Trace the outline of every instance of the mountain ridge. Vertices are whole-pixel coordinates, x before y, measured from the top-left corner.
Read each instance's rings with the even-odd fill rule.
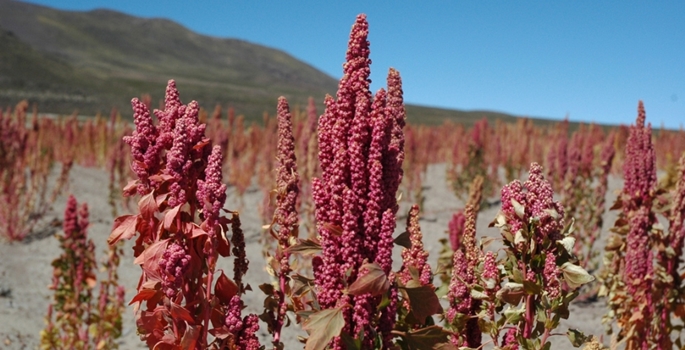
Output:
[[[146,93],[151,95],[153,103],[163,98],[165,83],[175,78],[184,99],[189,95],[207,109],[212,109],[215,105],[230,106],[249,120],[261,120],[262,113],[275,111],[277,98],[283,94],[294,105],[306,106],[308,97],[313,96],[322,112],[325,93],[335,95],[338,81],[284,51],[234,38],[222,38],[198,34],[178,23],[164,18],[140,18],[109,9],[97,9],[85,12],[59,10],[39,5],[10,0],[0,0],[0,47],[2,63],[0,70],[0,106],[11,105],[24,98],[36,103],[41,111],[68,114],[77,109],[82,114],[106,113],[114,106],[125,116],[130,116],[130,98]],[[487,111],[463,111],[407,104],[408,118],[413,122],[438,124],[446,119],[470,125],[479,119],[514,121],[518,118],[506,113]],[[556,121],[535,118],[537,124],[548,124]]]

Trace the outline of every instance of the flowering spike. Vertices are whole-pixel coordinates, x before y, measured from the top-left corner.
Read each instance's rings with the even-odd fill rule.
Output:
[[[210,236],[216,235],[216,226],[219,222],[220,212],[225,203],[227,186],[222,183],[222,156],[221,147],[217,145],[212,148],[205,171],[205,179],[198,181],[197,197],[203,204],[203,210],[204,222]]]
[[[317,298],[322,309],[351,306],[350,311],[344,312],[345,326],[343,330],[349,334],[363,333],[364,347],[371,346],[373,332],[382,333],[383,338],[390,339],[391,325],[386,324],[381,329],[377,319],[367,317],[379,306],[380,298],[364,294],[351,297],[342,293],[343,288],[358,279],[363,261],[378,263],[386,274],[390,272],[391,261],[392,235],[397,207],[395,196],[401,179],[402,147],[402,127],[404,120],[399,75],[393,73],[388,88],[393,91],[393,108],[388,108],[389,96],[381,89],[374,98],[369,90],[370,61],[369,57],[368,26],[365,15],[360,15],[352,28],[344,68],[344,75],[340,81],[336,100],[330,97],[325,100],[326,110],[319,120],[319,160],[322,172],[320,178],[312,178],[312,190],[316,210],[317,228],[321,238],[322,255],[313,259],[314,272],[317,288]],[[338,337],[332,342],[333,348],[338,349],[342,346]]]
[[[422,240],[423,236],[419,224],[419,208],[415,203],[410,210],[407,219],[407,229],[411,243],[411,248],[407,249],[403,249],[402,254],[403,266],[399,273],[400,281],[405,284],[411,280],[410,268],[416,269],[419,274],[419,282],[423,285],[430,284],[432,276],[430,266],[427,261],[428,253],[424,248]]]
[[[633,207],[641,205],[643,201],[647,200],[649,193],[653,190],[656,183],[656,158],[654,148],[651,141],[651,124],[645,125],[645,112],[643,103],[640,101],[638,107],[638,116],[635,125],[630,127],[630,133],[626,145],[626,155],[624,165],[624,176],[625,180],[624,193],[630,198],[633,203],[625,203]],[[650,201],[644,205],[651,205]]]

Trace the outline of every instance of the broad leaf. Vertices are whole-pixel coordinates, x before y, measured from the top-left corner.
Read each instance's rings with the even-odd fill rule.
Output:
[[[138,219],[139,215],[125,215],[115,219],[112,231],[107,241],[110,246],[116,243],[121,239],[129,239],[135,235],[136,231],[136,226]]]
[[[341,226],[328,223],[324,223],[323,226],[324,230],[325,229],[331,234],[335,236],[342,236],[343,230]]]
[[[322,249],[320,242],[310,239],[306,239],[304,240],[300,240],[295,244],[287,248],[286,251],[291,254],[312,255],[320,253]]]
[[[222,271],[218,278],[216,283],[214,292],[216,296],[223,304],[228,305],[230,301],[238,292],[238,287],[235,282],[228,278]]]
[[[565,262],[561,267],[562,272],[565,280],[571,289],[577,288],[584,284],[594,281],[595,278],[586,271],[586,270],[579,266],[573,264],[569,262]]]
[[[181,340],[180,347],[182,349],[195,349],[197,340],[200,335],[200,331],[202,327],[199,325],[192,326],[187,324],[185,332]]]
[[[133,297],[133,299],[129,302],[128,306],[134,303],[144,301],[150,299],[155,296],[155,295],[158,291],[159,290],[151,289],[141,289],[143,290],[139,291],[137,295]]]
[[[191,222],[188,222],[184,223],[184,229],[183,231],[186,236],[189,236],[190,239],[194,239],[203,235],[208,235],[208,232],[206,231],[196,224]]]
[[[175,222],[175,220],[181,208],[181,205],[178,205],[165,213],[164,220],[164,229],[168,230],[173,232],[172,227]]]
[[[132,195],[136,193],[137,191],[137,187],[139,183],[139,180],[135,179],[137,180],[130,180],[125,187],[124,186],[123,193],[124,197],[127,197]]]
[[[434,347],[440,344],[446,343],[449,341],[448,337],[451,333],[436,324],[428,327],[410,331],[406,333],[403,337],[409,346],[410,349],[434,349]]]
[[[304,322],[303,328],[310,334],[305,346],[305,350],[324,350],[333,338],[340,335],[345,323],[342,313],[342,307],[327,309],[319,311],[310,315],[308,319]]]
[[[139,200],[138,205],[141,214],[144,218],[148,218],[153,217],[158,208],[157,204],[152,191],[144,196]]]
[[[168,238],[163,240],[155,242],[146,248],[143,253],[134,259],[134,264],[141,264],[153,270],[155,270],[154,266],[158,266],[159,261],[162,257],[163,254],[166,249],[170,239]]]
[[[518,217],[519,219],[523,219],[525,215],[525,207],[520,203],[514,199],[512,197],[511,202],[512,206],[513,206],[515,213]]]
[[[171,302],[171,307],[170,309],[172,317],[176,320],[178,319],[183,320],[192,324],[196,322],[195,321],[188,310],[181,306],[173,302]]]
[[[575,329],[570,329],[567,331],[567,335],[570,341],[574,347],[578,347],[586,342],[590,340],[591,337],[586,336],[581,332]]]
[[[442,313],[443,310],[440,304],[433,285],[431,284],[416,287],[412,280],[407,285],[407,287],[401,288],[404,290],[409,301],[411,311],[417,319],[422,322],[428,317],[432,315]]]
[[[397,245],[401,246],[405,248],[410,249],[412,245],[410,238],[409,232],[408,231],[404,231],[393,240],[394,244]]]
[[[217,243],[218,241],[217,249],[218,253],[223,257],[227,257],[230,256],[230,243],[226,238],[224,233],[223,230],[219,230],[221,231],[217,231]]]
[[[390,288],[390,282],[387,276],[381,267],[376,263],[369,263],[362,265],[360,269],[368,271],[369,272],[356,279],[349,287],[348,293],[352,295],[359,295],[369,293],[373,296],[384,294]]]

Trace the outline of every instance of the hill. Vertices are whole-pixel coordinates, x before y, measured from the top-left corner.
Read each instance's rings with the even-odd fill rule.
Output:
[[[184,99],[195,99],[208,110],[217,104],[230,105],[250,120],[260,120],[262,113],[275,111],[276,100],[279,95],[286,96],[292,104],[304,106],[309,95],[321,102],[326,93],[335,94],[337,80],[282,51],[236,39],[218,38],[198,34],[170,20],[140,18],[109,10],[100,9],[87,12],[62,11],[42,6],[10,0],[0,0],[0,106],[12,105],[22,99],[37,103],[41,111],[68,114],[76,110],[81,114],[92,115],[98,112],[106,113],[114,106],[125,116],[130,116],[130,98],[148,92],[155,103],[162,98],[167,79],[175,78]],[[411,121],[438,125],[446,118],[469,125],[480,118],[514,120],[514,116],[490,111],[460,111],[409,105],[406,110]]]

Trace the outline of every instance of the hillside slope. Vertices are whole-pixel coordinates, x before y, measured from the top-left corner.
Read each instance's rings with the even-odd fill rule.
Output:
[[[0,0],[0,106],[12,105],[22,99],[37,103],[41,111],[65,114],[78,110],[80,114],[92,115],[98,112],[107,113],[114,106],[125,116],[130,116],[130,98],[149,92],[155,105],[162,99],[167,80],[175,78],[184,100],[194,99],[209,110],[217,104],[233,106],[237,112],[252,120],[260,120],[264,112],[274,113],[278,95],[286,96],[293,105],[305,106],[308,97],[315,97],[321,111],[325,94],[334,94],[337,88],[337,80],[282,51],[236,39],[217,38],[198,34],[170,20],[140,18],[109,10],[100,9],[87,12],[63,11],[42,6],[10,0]],[[408,120],[419,123],[438,124],[447,119],[470,125],[482,117],[512,121],[517,117],[502,113],[486,111],[463,111],[407,105]]]

